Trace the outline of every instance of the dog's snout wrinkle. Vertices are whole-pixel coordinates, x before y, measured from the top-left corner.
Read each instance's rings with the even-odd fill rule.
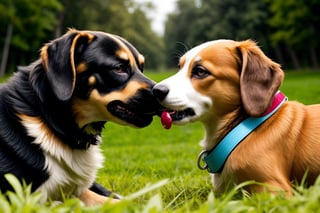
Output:
[[[169,88],[164,85],[157,85],[153,88],[152,92],[153,90],[153,94],[158,100],[163,101],[169,92]]]

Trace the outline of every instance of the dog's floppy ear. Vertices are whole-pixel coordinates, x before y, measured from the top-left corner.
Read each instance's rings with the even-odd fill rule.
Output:
[[[271,105],[273,98],[275,94],[279,88],[284,78],[284,74],[280,67],[280,65],[274,62],[264,54],[260,48],[256,44],[256,43],[250,40],[246,40],[239,43],[238,48],[241,54],[242,58],[242,65],[240,77],[240,86],[241,96],[244,107],[246,111],[250,116],[257,117],[262,115],[267,109]]]
[[[94,36],[88,32],[79,31],[71,30],[61,37],[45,45],[41,50],[41,57],[42,63],[46,72],[49,83],[52,90],[57,98],[62,101],[66,101],[70,99],[72,95],[75,86],[76,76],[76,70],[75,57],[85,49],[83,48],[93,40]]]

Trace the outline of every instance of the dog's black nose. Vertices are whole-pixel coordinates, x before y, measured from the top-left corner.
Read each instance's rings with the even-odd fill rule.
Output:
[[[154,86],[152,90],[153,94],[157,99],[161,101],[166,97],[169,92],[169,89],[165,86],[160,84],[155,86]]]

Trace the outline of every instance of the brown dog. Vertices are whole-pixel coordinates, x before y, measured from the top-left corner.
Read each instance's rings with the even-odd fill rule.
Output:
[[[219,192],[223,191],[229,183],[239,183],[249,180],[253,180],[274,186],[266,188],[270,191],[282,190],[290,195],[293,181],[301,181],[304,175],[307,174],[306,184],[312,184],[320,172],[320,105],[306,106],[300,103],[292,101],[286,101],[284,95],[277,92],[284,78],[284,74],[279,65],[268,58],[254,42],[250,40],[240,42],[229,40],[218,40],[202,44],[188,51],[180,60],[180,70],[177,74],[162,81],[154,87],[153,92],[163,106],[169,109],[166,116],[173,120],[173,124],[184,124],[189,122],[198,121],[202,122],[206,130],[206,134],[202,144],[205,151],[201,154],[200,158],[205,160],[207,165],[201,167],[208,168],[213,175],[213,185]],[[248,190],[252,192],[259,192],[265,190],[265,185],[249,185]],[[256,126],[248,131],[246,135],[241,135],[248,130],[246,121]],[[225,148],[229,149],[229,153],[225,153]],[[221,160],[219,155],[226,155]],[[217,166],[218,161],[223,164]],[[236,143],[230,147],[230,143]],[[240,127],[240,130],[233,130]]]

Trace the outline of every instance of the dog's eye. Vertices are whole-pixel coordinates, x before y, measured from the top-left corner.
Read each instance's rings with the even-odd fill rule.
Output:
[[[195,66],[197,67],[194,67],[191,73],[191,76],[198,79],[202,79],[205,78],[210,75],[210,71],[209,73],[204,67],[200,66]]]
[[[121,75],[125,74],[129,74],[130,70],[129,70],[128,66],[121,64],[120,65],[114,66],[113,69],[114,72]]]

